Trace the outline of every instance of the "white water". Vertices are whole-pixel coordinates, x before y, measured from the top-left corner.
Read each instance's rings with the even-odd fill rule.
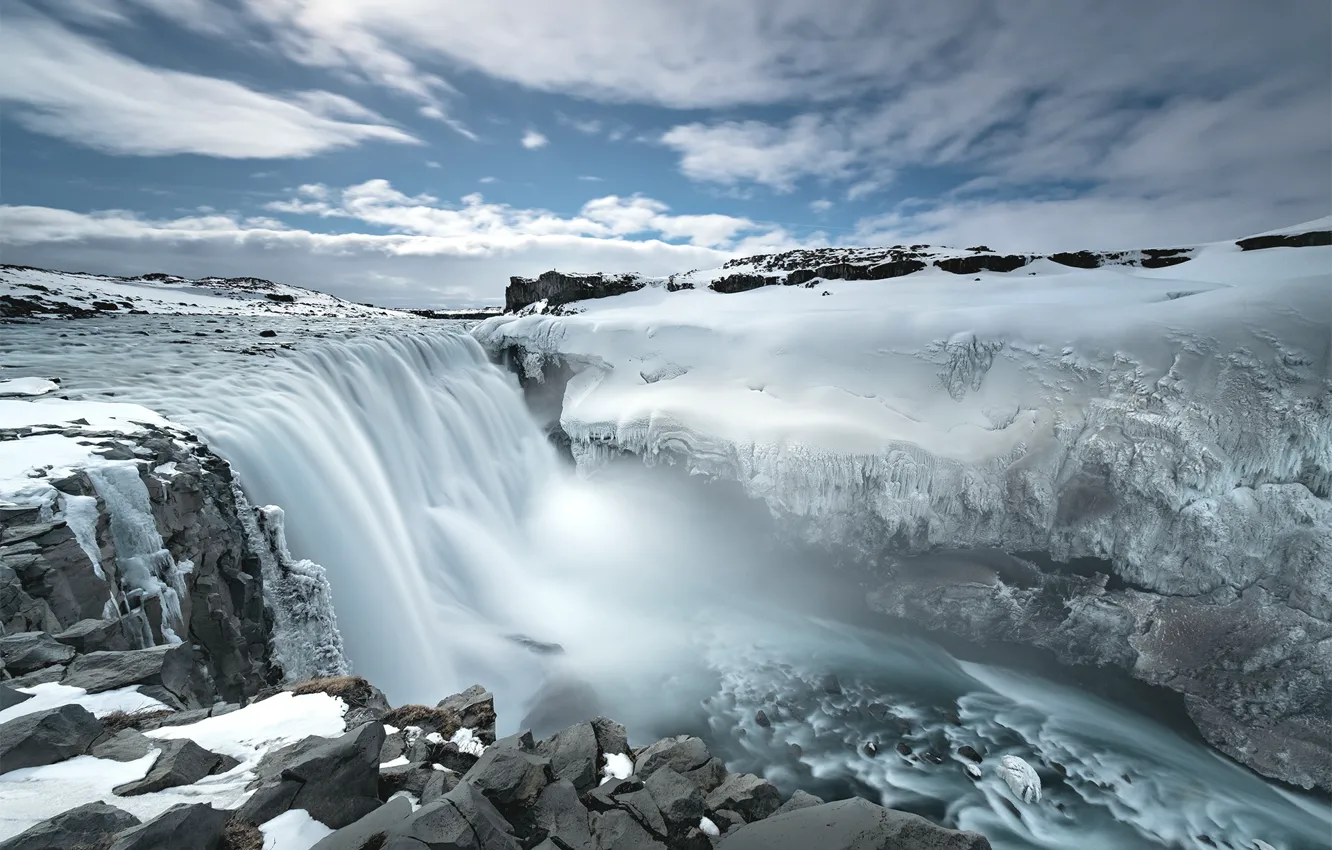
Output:
[[[354,668],[388,691],[392,702],[433,702],[475,681],[495,689],[502,723],[513,727],[546,673],[564,673],[589,683],[599,696],[598,707],[640,732],[669,732],[699,718],[735,768],[761,771],[787,787],[845,785],[986,833],[997,848],[1207,846],[1200,836],[1246,848],[1259,838],[1283,850],[1319,846],[1332,824],[1326,805],[1286,794],[1153,722],[1076,691],[981,665],[960,665],[937,647],[819,621],[808,614],[837,608],[836,593],[793,556],[763,548],[760,523],[723,497],[642,471],[583,482],[565,474],[525,409],[513,379],[489,364],[474,341],[437,324],[355,330],[333,323],[278,326],[298,350],[245,356],[255,325],[155,318],[8,328],[0,352],[11,373],[62,375],[69,390],[139,401],[195,427],[235,466],[253,503],[282,505],[291,554],[323,565],[331,581],[338,622]],[[987,751],[987,775],[973,787],[953,760],[930,766],[902,761],[890,747],[871,759],[860,746],[885,730],[861,708],[878,700],[913,719],[915,748],[976,742]],[[1045,800],[1012,816],[991,765],[1002,752],[1020,755],[1039,767],[1051,785]],[[770,733],[756,728],[754,713],[784,699],[809,699],[810,684],[830,669],[844,677],[844,696],[815,698],[805,721],[781,720]],[[516,633],[564,645],[563,658],[542,658],[504,637]],[[945,723],[939,707],[956,706],[962,726]],[[1045,765],[1063,763],[1070,779],[1059,782]],[[208,334],[206,343],[176,347]]]

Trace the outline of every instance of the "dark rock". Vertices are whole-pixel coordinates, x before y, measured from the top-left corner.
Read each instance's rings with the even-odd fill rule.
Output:
[[[81,620],[62,632],[54,635],[54,639],[71,647],[81,655],[100,651],[125,651],[131,649],[121,624],[118,620],[110,620],[89,618]]]
[[[757,725],[763,728],[770,728],[772,724],[771,721],[763,709],[759,709],[755,715],[755,721]]]
[[[722,850],[881,850],[989,850],[990,845],[986,839],[976,833],[948,830],[917,816],[882,808],[861,798],[846,800],[799,809],[743,826],[727,834],[719,846]]]
[[[206,750],[189,738],[160,740],[154,745],[162,751],[145,778],[115,787],[112,792],[119,796],[130,796],[154,792],[174,787],[193,784],[204,777],[220,770],[228,770],[236,765],[236,760]]]
[[[682,776],[667,765],[655,771],[644,783],[646,791],[650,794],[657,808],[673,833],[682,833],[692,826],[697,826],[704,813],[704,794],[696,784]]]
[[[839,681],[836,675],[832,674],[828,674],[822,678],[820,686],[821,690],[826,694],[837,695],[842,693],[842,689]]]
[[[522,829],[527,825],[521,822],[527,817],[541,791],[553,779],[550,758],[526,750],[525,742],[514,736],[489,748],[463,778],[462,785],[473,787],[487,798],[517,828]]]
[[[720,831],[724,833],[729,833],[740,827],[744,826],[746,822],[744,818],[736,812],[724,809],[711,813],[711,818]]]
[[[1050,255],[1049,259],[1059,264],[1071,267],[1086,269],[1098,268],[1102,262],[1102,257],[1096,253],[1084,250],[1076,252],[1061,252]]]
[[[769,817],[782,805],[781,795],[777,788],[769,782],[752,774],[734,774],[728,776],[719,786],[707,795],[704,806],[710,811],[729,810],[738,812],[748,823]]]
[[[597,811],[606,811],[618,807],[617,796],[640,790],[644,787],[643,781],[635,775],[622,779],[609,779],[596,787],[585,798],[588,806]]]
[[[1313,231],[1300,234],[1282,234],[1267,236],[1257,236],[1239,240],[1235,243],[1244,251],[1257,250],[1281,247],[1308,247],[1322,245],[1332,245],[1332,229],[1331,230]]]
[[[943,270],[956,274],[974,274],[981,271],[989,271],[1005,273],[1013,271],[1027,264],[1031,258],[1024,256],[1010,255],[981,254],[962,257],[952,258],[934,261],[934,265]]]
[[[485,744],[489,745],[495,741],[495,725],[496,719],[493,695],[480,685],[473,685],[462,692],[446,698],[438,703],[439,708],[451,711],[457,715],[462,726],[473,730],[474,734]]]
[[[879,752],[879,744],[875,741],[867,741],[862,747],[862,751],[868,756],[873,757]]]
[[[591,721],[601,755],[609,753],[627,755],[629,751],[627,731],[623,725],[606,717],[598,716]]]
[[[569,850],[592,850],[593,846],[588,810],[579,799],[575,786],[567,779],[559,779],[546,787],[538,797],[533,818],[537,834],[543,837],[558,839],[560,847]]]
[[[389,830],[386,848],[416,848],[414,841],[431,850],[520,850],[521,846],[514,837],[511,826],[483,794],[466,782],[462,782],[446,795],[422,807]]]
[[[975,748],[969,745],[963,745],[957,749],[958,755],[977,763],[983,762],[982,756]]]
[[[68,667],[63,684],[84,688],[91,694],[136,684],[161,686],[174,695],[184,698],[190,693],[189,683],[193,666],[192,653],[189,644],[177,644],[123,652],[96,652],[78,657]]]
[[[0,710],[3,710],[32,698],[32,695],[18,691],[6,685],[0,685]]]
[[[713,757],[702,740],[693,736],[680,735],[655,742],[638,753],[635,762],[635,773],[642,778],[647,778],[659,768],[669,766],[678,773],[689,777],[691,773],[704,767]]]
[[[656,839],[629,813],[620,809],[614,809],[604,813],[591,815],[591,827],[593,835],[593,847],[597,850],[666,850],[666,845]]]
[[[392,761],[402,756],[406,753],[406,742],[404,734],[401,730],[390,734],[386,734],[385,742],[381,748],[381,752],[379,758],[381,764]]]
[[[102,723],[81,706],[70,704],[18,717],[0,725],[0,773],[54,763],[83,754],[102,731]]]
[[[22,676],[15,677],[7,681],[7,685],[12,688],[30,688],[40,684],[59,682],[63,679],[66,669],[65,665],[56,665],[40,669]]]
[[[557,779],[565,779],[571,782],[580,794],[594,787],[598,780],[598,744],[594,728],[591,723],[580,723],[561,731],[537,746],[537,751],[550,759],[552,774]]]
[[[898,753],[904,757],[912,756],[913,749],[905,742],[900,741],[896,744],[895,748]]]
[[[420,803],[425,804],[445,795],[457,787],[461,780],[460,774],[449,769],[441,770],[432,767],[431,774],[427,779],[420,795]]]
[[[310,850],[361,850],[373,836],[385,834],[411,816],[413,810],[410,801],[404,798],[399,798],[389,802],[351,824],[337,830],[315,843]]]
[[[109,850],[217,850],[224,830],[233,812],[216,809],[207,804],[177,805],[153,820],[125,832],[110,846]]]
[[[511,313],[544,299],[551,308],[580,300],[609,297],[641,289],[646,283],[635,275],[565,274],[553,270],[544,273],[536,278],[512,277],[505,293],[506,300],[505,311]]]
[[[395,793],[405,791],[420,799],[432,774],[439,773],[423,761],[388,767],[381,767],[379,773],[379,799],[386,801]]]
[[[241,806],[236,812],[236,817],[254,825],[261,825],[292,808],[297,794],[301,791],[303,783],[295,780],[279,780],[260,786]]]
[[[270,329],[266,329],[259,332],[259,336],[265,338],[272,338],[277,336],[277,331]]]
[[[790,799],[781,805],[773,815],[824,804],[824,800],[817,796],[808,793],[802,790],[796,790],[792,795]]]
[[[289,790],[288,783],[299,783],[288,807],[305,809],[315,819],[334,829],[348,825],[379,806],[379,754],[385,734],[382,725],[371,721],[335,739],[313,737],[273,754],[273,761],[260,765],[258,782],[265,785],[278,784],[281,788],[270,790],[263,804],[270,810]],[[274,784],[271,779],[276,769],[278,781]]]
[[[153,749],[159,746],[159,742],[148,738],[136,729],[120,729],[109,737],[105,735],[91,746],[88,753],[94,757],[122,762],[134,761],[146,755]]]
[[[0,842],[0,850],[52,850],[59,847],[68,850],[84,847],[102,847],[109,843],[115,835],[140,823],[138,818],[105,803],[97,801],[74,808],[33,826],[22,833]]]
[[[11,675],[22,675],[56,664],[65,664],[73,658],[75,650],[71,647],[58,642],[45,632],[23,632],[15,634],[0,635],[0,658]]]

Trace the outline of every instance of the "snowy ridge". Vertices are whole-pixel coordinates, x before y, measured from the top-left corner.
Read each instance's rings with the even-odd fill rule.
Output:
[[[565,366],[576,372],[565,388],[560,421],[581,470],[588,474],[622,451],[735,481],[806,538],[854,548],[884,567],[884,554],[975,547],[1044,552],[1059,562],[1088,556],[1110,562],[1116,579],[1159,597],[1189,597],[1219,607],[1243,597],[1275,617],[1265,628],[1258,667],[1288,664],[1315,677],[1332,670],[1332,460],[1332,246],[1243,251],[1233,242],[1196,248],[1187,263],[1155,269],[1124,265],[1081,270],[1041,259],[1010,273],[952,274],[936,266],[893,281],[825,281],[816,288],[772,285],[737,294],[657,288],[576,304],[568,315],[509,316],[486,321],[473,334],[492,351],[512,356],[533,383]],[[1204,732],[1244,760],[1260,759],[1242,739],[1248,730],[1294,716],[1319,753],[1332,750],[1332,731],[1291,679],[1278,676],[1249,696],[1255,708],[1230,704],[1218,713],[1251,712],[1238,732],[1214,717]],[[1152,657],[1146,646],[1188,645],[1166,634],[1190,624],[1146,615],[1127,661],[1142,678],[1180,688],[1177,663]],[[1198,687],[1199,705],[1227,698]],[[1287,768],[1269,763],[1259,768],[1279,776]]]
[[[165,274],[149,274],[131,278],[49,270],[0,264],[0,317],[86,316],[109,313],[190,314],[266,316],[273,315],[359,317],[397,316],[409,320],[410,314],[345,301],[325,293],[255,278],[228,278],[210,277],[193,280]]]

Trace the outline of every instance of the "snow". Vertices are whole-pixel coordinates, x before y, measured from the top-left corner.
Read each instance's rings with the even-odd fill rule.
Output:
[[[380,763],[379,768],[383,769],[407,765],[409,762],[406,756],[403,755],[389,761]]]
[[[155,279],[127,278],[0,265],[0,294],[39,304],[50,316],[73,311],[93,311],[111,313],[134,311],[156,314],[184,315],[189,314],[261,316],[309,316],[368,317],[390,316],[416,321],[412,314],[348,302],[322,292],[251,278],[205,278],[194,280],[164,275]]]
[[[208,750],[237,758],[246,769],[255,766],[266,751],[313,736],[336,737],[345,731],[344,715],[348,707],[341,700],[323,693],[296,695],[286,691],[224,715],[207,718],[194,724],[159,728],[144,733],[151,738],[189,738]]]
[[[117,711],[129,713],[148,711],[171,710],[164,703],[138,692],[138,685],[88,695],[85,689],[53,682],[17,689],[21,692],[31,694],[32,698],[0,711],[0,725],[22,716],[69,704],[78,704],[99,718]]]
[[[325,837],[332,834],[334,830],[315,820],[303,809],[292,809],[262,824],[259,828],[264,837],[262,850],[308,850]]]
[[[720,830],[712,820],[705,816],[701,818],[699,825],[699,829],[706,835],[715,837],[720,836]]]
[[[1035,803],[1040,801],[1042,794],[1041,779],[1032,766],[1022,758],[1012,755],[1003,755],[996,770],[1017,798],[1026,803]]]
[[[605,753],[605,763],[603,770],[603,783],[612,779],[627,779],[633,772],[634,768],[632,759],[626,754]]]
[[[590,475],[623,450],[652,463],[679,462],[697,472],[735,480],[806,536],[836,542],[863,540],[866,527],[913,547],[983,546],[1110,559],[1124,578],[1163,593],[1195,594],[1250,584],[1279,568],[1288,540],[1310,534],[1332,541],[1332,504],[1319,495],[1332,487],[1332,434],[1325,405],[1332,345],[1332,246],[1240,252],[1233,242],[1193,248],[1193,260],[1160,270],[1118,264],[1084,271],[1044,260],[1010,273],[952,274],[936,268],[881,281],[826,281],[815,287],[771,286],[735,294],[650,287],[616,297],[578,302],[570,315],[503,316],[481,323],[472,334],[492,352],[518,347],[528,377],[539,380],[545,362],[564,362],[578,372],[565,389],[560,422],[581,472]],[[1332,564],[1332,546],[1317,543],[1314,559]],[[1234,540],[1250,541],[1244,558],[1234,558]],[[1077,494],[1102,492],[1101,510]]]
[[[22,832],[39,822],[76,807],[95,801],[113,801],[116,806],[137,815],[146,801],[159,795],[120,798],[113,795],[112,790],[122,784],[142,779],[155,763],[160,751],[154,750],[137,760],[124,762],[80,756],[50,765],[22,769],[0,774],[0,841]],[[162,805],[154,810],[153,800],[147,804],[154,814],[164,811],[171,805]]]
[[[471,728],[463,727],[456,731],[449,741],[458,746],[461,752],[479,757],[484,753],[485,745],[475,734]]]
[[[0,381],[0,397],[7,396],[39,396],[59,389],[59,384],[44,378],[32,377],[25,377]]]

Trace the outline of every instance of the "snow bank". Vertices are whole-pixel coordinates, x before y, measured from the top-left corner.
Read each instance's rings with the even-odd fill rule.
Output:
[[[134,686],[92,694],[88,694],[85,689],[53,682],[17,689],[22,693],[32,694],[32,698],[0,711],[0,725],[22,716],[69,704],[78,704],[97,717],[102,717],[113,712],[133,713],[149,711],[171,710],[164,703],[138,692],[138,686]]]

